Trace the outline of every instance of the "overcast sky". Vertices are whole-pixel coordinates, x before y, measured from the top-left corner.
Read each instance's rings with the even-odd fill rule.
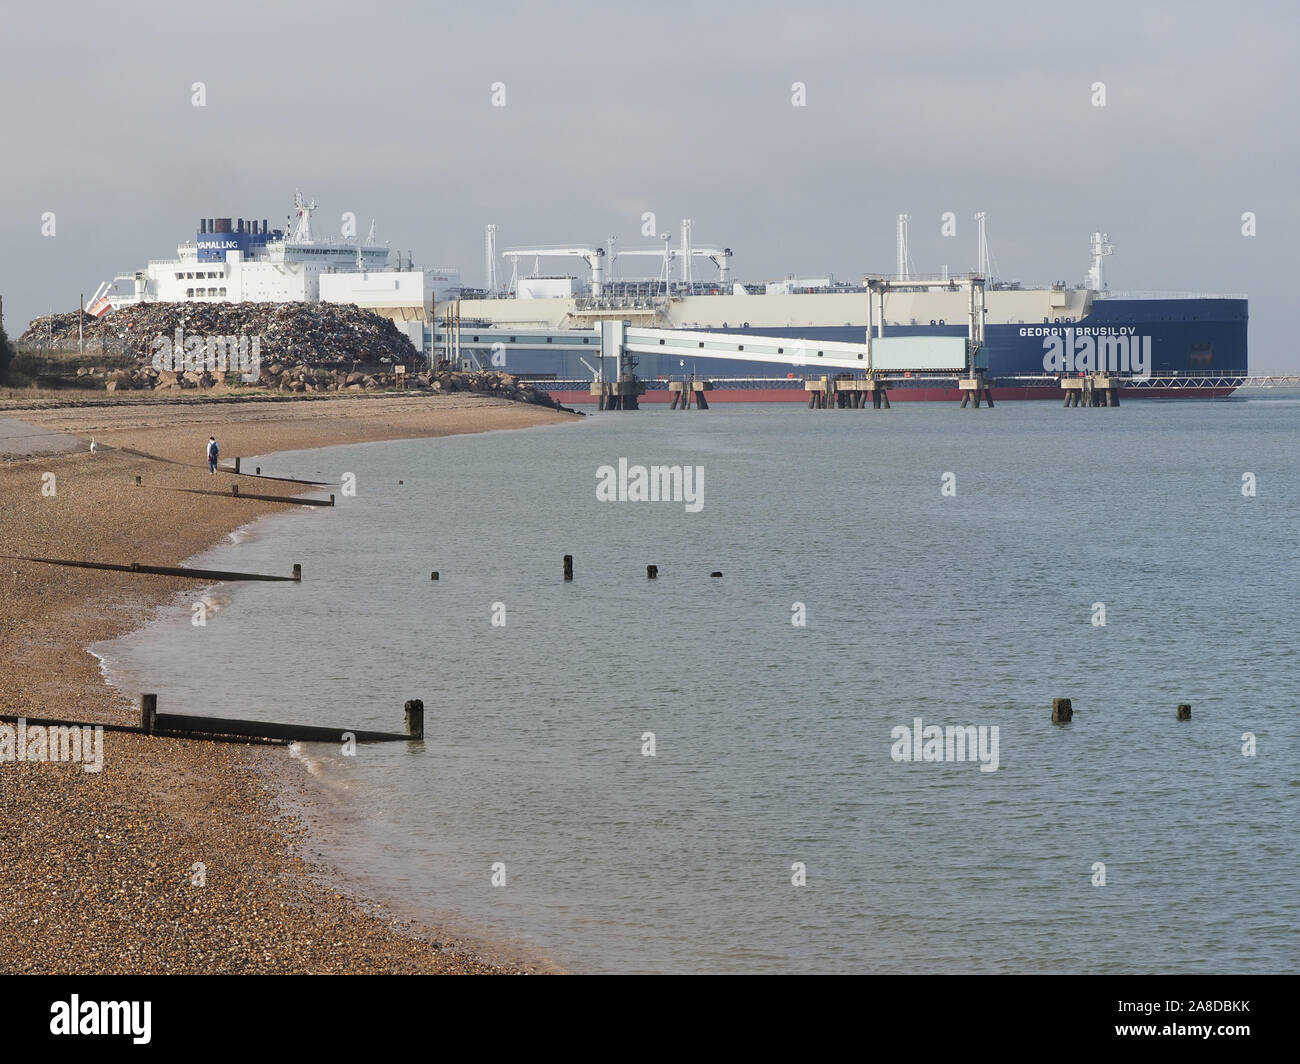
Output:
[[[695,219],[695,244],[732,247],[739,280],[893,271],[895,215],[912,214],[912,257],[921,272],[972,268],[976,256],[973,211],[985,210],[998,273],[1028,282],[1082,281],[1092,229],[1107,230],[1117,250],[1106,263],[1111,289],[1249,293],[1252,371],[1298,373],[1296,275],[1300,15],[1296,3],[976,3],[933,0],[920,4],[713,2],[409,4],[223,0],[219,3],[49,3],[7,6],[0,29],[0,292],[11,337],[35,315],[70,308],[113,275],[171,255],[204,216],[285,219],[295,187],[316,199],[326,227],[347,210],[419,264],[458,265],[468,286],[484,282],[483,225],[498,224],[498,245],[602,243],[613,233],[622,247],[640,246],[643,211],[676,240],[682,216]],[[957,214],[957,236],[939,235],[943,211]],[[806,85],[806,107],[791,106],[794,82]],[[1245,211],[1255,213],[1257,236],[1242,236]],[[45,212],[55,212],[56,235],[41,235]],[[206,106],[192,106],[194,82],[204,83]],[[493,83],[505,84],[505,107],[493,107]],[[1105,85],[1105,107],[1094,106],[1095,82]]]

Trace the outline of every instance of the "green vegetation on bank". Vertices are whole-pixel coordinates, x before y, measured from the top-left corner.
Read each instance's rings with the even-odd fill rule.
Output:
[[[0,324],[0,384],[8,383],[10,366],[14,357],[14,353],[4,329]]]

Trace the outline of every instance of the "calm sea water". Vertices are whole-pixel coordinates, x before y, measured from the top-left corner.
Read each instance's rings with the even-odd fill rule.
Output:
[[[537,430],[334,448],[265,457],[263,471],[333,480],[353,472],[358,491],[333,510],[276,514],[201,557],[210,566],[280,572],[301,561],[304,583],[219,586],[206,627],[193,626],[188,601],[165,610],[151,627],[98,649],[126,691],[157,690],[165,710],[399,730],[404,699],[425,700],[426,743],[300,750],[321,792],[316,846],[358,883],[407,911],[530,948],[571,969],[629,971],[1252,972],[1297,971],[1300,605],[1300,400],[1128,404],[1118,410],[1066,410],[1049,403],[1009,403],[977,413],[951,405],[901,404],[888,413],[729,405],[683,415],[658,408]],[[597,468],[619,462],[703,466],[704,505],[597,501]],[[1000,765],[894,761],[891,730],[923,724],[998,726]],[[1073,724],[1050,724],[1052,697],[1073,698]],[[561,582],[563,554],[575,555],[576,581]],[[1192,703],[1192,721],[1175,721],[1178,702]]]

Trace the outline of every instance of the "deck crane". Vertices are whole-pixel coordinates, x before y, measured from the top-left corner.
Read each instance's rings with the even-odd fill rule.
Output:
[[[672,262],[680,257],[685,261],[692,257],[704,257],[713,262],[719,269],[719,284],[724,287],[730,283],[731,260],[732,252],[730,248],[719,249],[690,247],[684,252],[679,249],[672,249],[665,244],[664,249],[628,249],[617,253],[620,258],[625,255],[657,257],[663,260],[660,276],[660,281],[666,281],[671,275]]]
[[[605,266],[606,250],[601,247],[537,247],[507,249],[503,254],[503,258],[511,259],[513,263],[511,290],[518,292],[518,266],[520,258],[534,257],[534,276],[540,271],[540,259],[555,257],[578,257],[584,260],[591,270],[591,288],[593,297],[601,295],[605,278]]]
[[[661,234],[662,248],[634,249],[629,249],[618,252],[617,257],[629,256],[640,257],[653,257],[662,259],[662,264],[658,280],[665,284],[665,292],[671,279],[671,265],[677,253],[670,247],[668,234]]]

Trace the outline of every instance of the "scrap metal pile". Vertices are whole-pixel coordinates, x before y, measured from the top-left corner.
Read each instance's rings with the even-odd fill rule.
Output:
[[[503,372],[454,372],[444,367],[427,373],[427,360],[391,320],[352,304],[243,302],[203,304],[157,302],[131,305],[97,318],[77,311],[35,318],[19,341],[28,352],[70,352],[78,349],[78,320],[82,328],[81,346],[89,360],[100,354],[133,357],[137,364],[126,369],[84,365],[76,370],[76,386],[120,391],[226,388],[270,388],[286,393],[377,391],[397,386],[434,392],[474,392],[553,407],[560,405],[548,394]],[[397,365],[410,371],[398,380]]]
[[[228,302],[206,304],[155,302],[125,306],[98,318],[77,311],[35,318],[18,342],[33,351],[66,351],[78,347],[78,318],[83,330],[83,345],[86,351],[134,355],[149,364],[161,338],[170,343],[179,328],[184,336],[245,336],[259,339],[262,361],[291,366],[354,361],[368,363],[412,361],[418,354],[408,338],[390,320],[353,304]]]

